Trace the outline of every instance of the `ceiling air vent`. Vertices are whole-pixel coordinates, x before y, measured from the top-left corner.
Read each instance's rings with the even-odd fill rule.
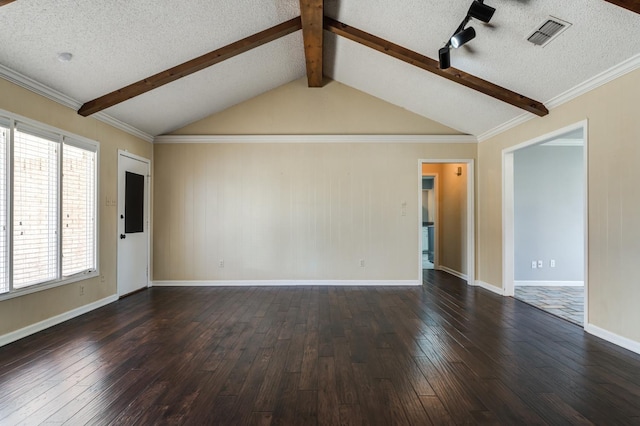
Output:
[[[527,38],[527,40],[535,45],[543,47],[557,37],[571,25],[570,23],[551,16],[550,16],[539,25],[530,34]]]

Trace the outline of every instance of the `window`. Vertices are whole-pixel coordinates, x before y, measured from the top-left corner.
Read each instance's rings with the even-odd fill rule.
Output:
[[[69,136],[47,126],[6,119],[0,116],[0,296],[61,284],[83,277],[96,271],[97,256],[97,157],[98,147],[96,143]]]
[[[95,238],[96,196],[95,191],[96,163],[96,153],[65,143],[64,147],[63,168],[63,189],[62,204],[63,208],[62,233],[62,276],[69,276],[95,268]]]

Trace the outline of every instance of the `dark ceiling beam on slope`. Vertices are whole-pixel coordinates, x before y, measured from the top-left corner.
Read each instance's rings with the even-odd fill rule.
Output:
[[[294,32],[302,28],[300,16],[290,20],[203,55],[117,90],[86,103],[78,110],[78,114],[85,117],[142,94],[226,60],[230,58]]]
[[[640,0],[605,0],[606,2],[611,3],[636,13],[640,14]]]
[[[322,87],[323,75],[323,0],[300,0],[301,20],[306,63],[306,68],[308,83],[308,87]]]
[[[378,37],[342,23],[331,18],[325,17],[324,22],[324,29],[330,32],[359,43],[378,51],[470,88],[502,101],[540,116],[544,116],[549,113],[548,109],[540,102],[534,100],[502,87],[454,68],[450,68],[443,70],[439,68],[438,61]]]
[[[8,4],[13,2],[14,1],[16,0],[0,0],[0,7]]]

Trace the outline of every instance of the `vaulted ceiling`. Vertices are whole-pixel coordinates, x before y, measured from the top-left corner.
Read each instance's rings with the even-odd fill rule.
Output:
[[[0,0],[0,73],[18,73],[80,102],[82,116],[101,111],[152,136],[167,133],[306,75],[311,90],[322,90],[323,79],[330,78],[450,127],[477,137],[523,114],[546,115],[546,103],[616,65],[640,56],[640,0],[486,0],[496,11],[489,25],[471,20],[478,36],[466,45],[451,52],[451,69],[444,71],[437,68],[438,52],[467,13],[471,0],[323,0],[192,0],[178,3],[167,0],[56,0]],[[573,24],[564,33],[544,47],[535,46],[525,39],[549,15]],[[72,52],[72,61],[60,62],[58,53]]]

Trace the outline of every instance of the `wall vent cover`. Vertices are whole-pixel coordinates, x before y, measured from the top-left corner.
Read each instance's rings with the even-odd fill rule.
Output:
[[[543,47],[559,36],[559,35],[572,25],[568,22],[551,16],[549,16],[527,36],[527,40],[535,45]]]

